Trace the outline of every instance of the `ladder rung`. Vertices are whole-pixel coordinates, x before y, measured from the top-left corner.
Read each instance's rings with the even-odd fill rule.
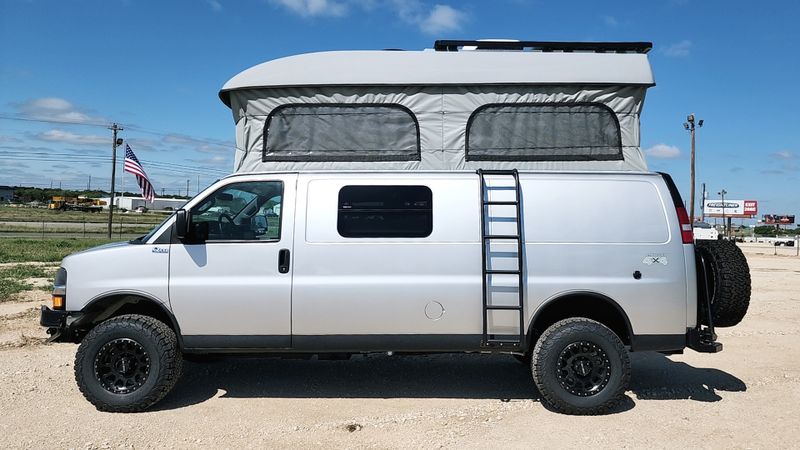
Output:
[[[488,310],[516,310],[521,311],[523,307],[516,305],[487,305],[486,308]]]
[[[520,236],[514,235],[485,235],[487,236],[483,236],[484,240],[489,239],[499,239],[516,240],[520,239]]]
[[[519,270],[486,270],[485,274],[500,274],[517,275],[521,273]]]
[[[516,205],[519,203],[516,201],[487,201],[483,202],[483,205]]]

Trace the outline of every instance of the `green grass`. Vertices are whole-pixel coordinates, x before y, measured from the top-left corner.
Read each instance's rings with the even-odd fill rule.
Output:
[[[59,262],[66,256],[72,253],[110,242],[120,241],[119,239],[93,238],[77,239],[79,238],[50,239],[4,238],[0,242],[0,263],[23,262]]]
[[[26,283],[16,280],[12,279],[0,278],[0,302],[2,302],[10,300],[14,294],[32,289],[33,288],[30,284]]]
[[[35,265],[11,265],[13,266],[0,267],[0,302],[6,301],[12,299],[14,294],[29,290],[34,289],[34,286],[24,281],[29,278],[46,278],[51,282],[46,285],[39,288],[46,291],[52,291],[52,283],[55,272],[55,267],[51,267]]]

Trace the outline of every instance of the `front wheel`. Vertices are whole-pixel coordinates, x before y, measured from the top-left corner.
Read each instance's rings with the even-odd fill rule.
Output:
[[[145,410],[163,398],[173,387],[180,375],[182,367],[182,360],[175,333],[165,324],[151,317],[139,315],[122,315],[108,320],[94,327],[82,341],[77,353],[74,367],[76,380],[82,393],[98,410],[112,412],[136,412]]]
[[[535,345],[531,364],[534,381],[545,403],[557,412],[580,415],[591,415],[611,412],[624,397],[630,377],[630,360],[624,345],[615,333],[601,323],[585,318],[571,318],[557,322],[545,331]]]

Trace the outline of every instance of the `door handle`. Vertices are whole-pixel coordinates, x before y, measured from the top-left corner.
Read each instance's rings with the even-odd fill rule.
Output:
[[[278,267],[279,273],[288,273],[290,265],[290,251],[287,249],[280,249],[278,257]]]

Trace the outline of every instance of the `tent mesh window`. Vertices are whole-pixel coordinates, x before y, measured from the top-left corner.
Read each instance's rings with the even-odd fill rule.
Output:
[[[525,104],[495,104],[483,105],[472,113],[467,124],[466,161],[602,161],[623,159],[620,126],[615,113],[607,105],[592,103],[531,103]]]
[[[300,105],[283,105],[271,111],[266,122],[262,161],[420,161],[420,148],[419,125],[413,113],[402,105],[384,104],[304,104]]]

